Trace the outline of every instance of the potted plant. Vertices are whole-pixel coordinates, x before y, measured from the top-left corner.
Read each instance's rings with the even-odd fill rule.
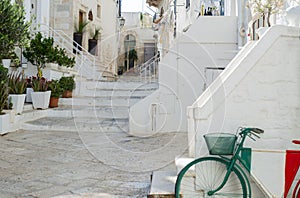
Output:
[[[8,69],[6,68],[1,64],[0,65],[0,134],[2,134],[8,131],[9,127],[9,115],[4,113],[3,111],[6,106],[7,106],[8,102],[8,96],[7,81],[7,77]]]
[[[51,92],[48,88],[49,83],[44,77],[40,78],[36,77],[32,77],[31,82],[32,80],[32,84],[33,92],[31,92],[32,103],[35,110],[36,109],[47,109],[49,105],[50,98]]]
[[[72,67],[75,65],[75,57],[69,57],[66,53],[65,49],[59,48],[58,46],[54,46],[54,39],[51,37],[45,37],[45,39],[39,31],[35,36],[30,42],[30,45],[26,47],[24,52],[23,53],[24,57],[30,62],[37,67],[37,77],[41,79],[43,75],[42,74],[42,69],[46,67],[46,63],[55,63],[59,65],[59,66]]]
[[[98,39],[100,31],[100,29],[95,29],[95,30],[91,32],[91,36],[92,38],[88,40],[88,50],[92,55],[96,55],[96,51],[97,47]]]
[[[27,22],[25,22],[25,12],[23,6],[17,3],[11,3],[11,0],[0,0],[0,21],[1,27],[0,36],[0,58],[5,66],[9,68],[11,60],[15,55],[14,50],[16,46],[22,47],[27,43],[29,34],[29,28],[30,24]]]
[[[74,76],[72,76],[66,77],[64,76],[60,78],[59,83],[63,91],[62,97],[65,98],[71,98],[72,96],[72,92],[74,88],[75,90],[76,85],[75,83]]]
[[[48,90],[52,91],[51,92],[50,100],[49,105],[50,108],[58,107],[59,98],[62,93],[62,88],[61,88],[58,80],[53,80],[49,82]]]
[[[8,78],[9,97],[10,98],[14,108],[16,112],[16,114],[21,114],[23,110],[26,95],[25,93],[27,82],[22,73],[20,73],[14,72],[10,74]]]
[[[73,44],[75,49],[74,48],[73,52],[76,53],[76,49],[80,51],[82,50],[81,45],[82,47],[83,34],[85,31],[87,24],[88,26],[88,21],[79,21],[78,25],[75,24],[75,32],[73,34],[73,40],[74,40]]]

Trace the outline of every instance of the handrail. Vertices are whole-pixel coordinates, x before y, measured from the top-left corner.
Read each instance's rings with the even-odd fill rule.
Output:
[[[152,79],[157,80],[157,68],[160,58],[159,54],[158,53],[144,63],[138,67],[139,75],[141,79],[145,81],[149,80],[151,81]]]
[[[261,14],[257,14],[253,16],[252,20],[248,23],[248,27],[250,27],[249,33],[250,35],[250,40],[257,40],[259,39],[256,34],[256,30],[260,28],[261,27],[265,27],[265,22],[266,24],[265,20],[266,20],[264,15]]]
[[[96,61],[95,57],[91,54],[86,49],[81,46],[62,30],[55,30],[45,24],[34,24],[33,27],[37,27],[32,31],[36,32],[40,31],[41,32],[46,32],[47,35],[51,35],[54,39],[54,40],[59,46],[63,48],[71,55],[75,57],[77,69],[81,76],[89,77],[93,76],[93,79],[96,79]],[[92,66],[92,71],[87,73],[86,75],[83,75],[83,69],[88,69],[87,66],[88,68],[87,64]],[[73,53],[73,50],[75,50],[75,53]]]

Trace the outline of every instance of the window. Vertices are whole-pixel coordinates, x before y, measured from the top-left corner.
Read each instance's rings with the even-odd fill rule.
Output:
[[[98,4],[97,7],[97,17],[100,18],[101,18],[101,5]]]
[[[82,23],[83,23],[83,21],[84,13],[81,11],[79,11],[79,24]]]
[[[189,9],[190,7],[190,0],[186,0],[186,9]]]
[[[93,14],[91,10],[90,10],[88,14],[88,19],[91,21],[93,21]]]

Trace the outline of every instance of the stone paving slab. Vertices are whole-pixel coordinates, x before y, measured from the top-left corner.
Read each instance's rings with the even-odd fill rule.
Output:
[[[176,155],[180,155],[187,150],[187,138],[185,133],[179,133],[157,134],[150,137],[139,138],[131,136],[121,131],[117,132],[105,133],[81,131],[60,131],[34,130],[21,130],[0,137],[0,198],[22,197],[55,197],[59,198],[66,197],[74,198],[78,197],[117,197],[119,198],[146,197],[149,190],[151,173],[155,170],[175,170],[174,160]]]

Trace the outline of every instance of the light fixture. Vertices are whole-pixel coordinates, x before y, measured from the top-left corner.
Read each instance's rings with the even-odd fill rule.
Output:
[[[119,17],[119,22],[120,28],[123,28],[125,24],[125,18],[121,17]]]

